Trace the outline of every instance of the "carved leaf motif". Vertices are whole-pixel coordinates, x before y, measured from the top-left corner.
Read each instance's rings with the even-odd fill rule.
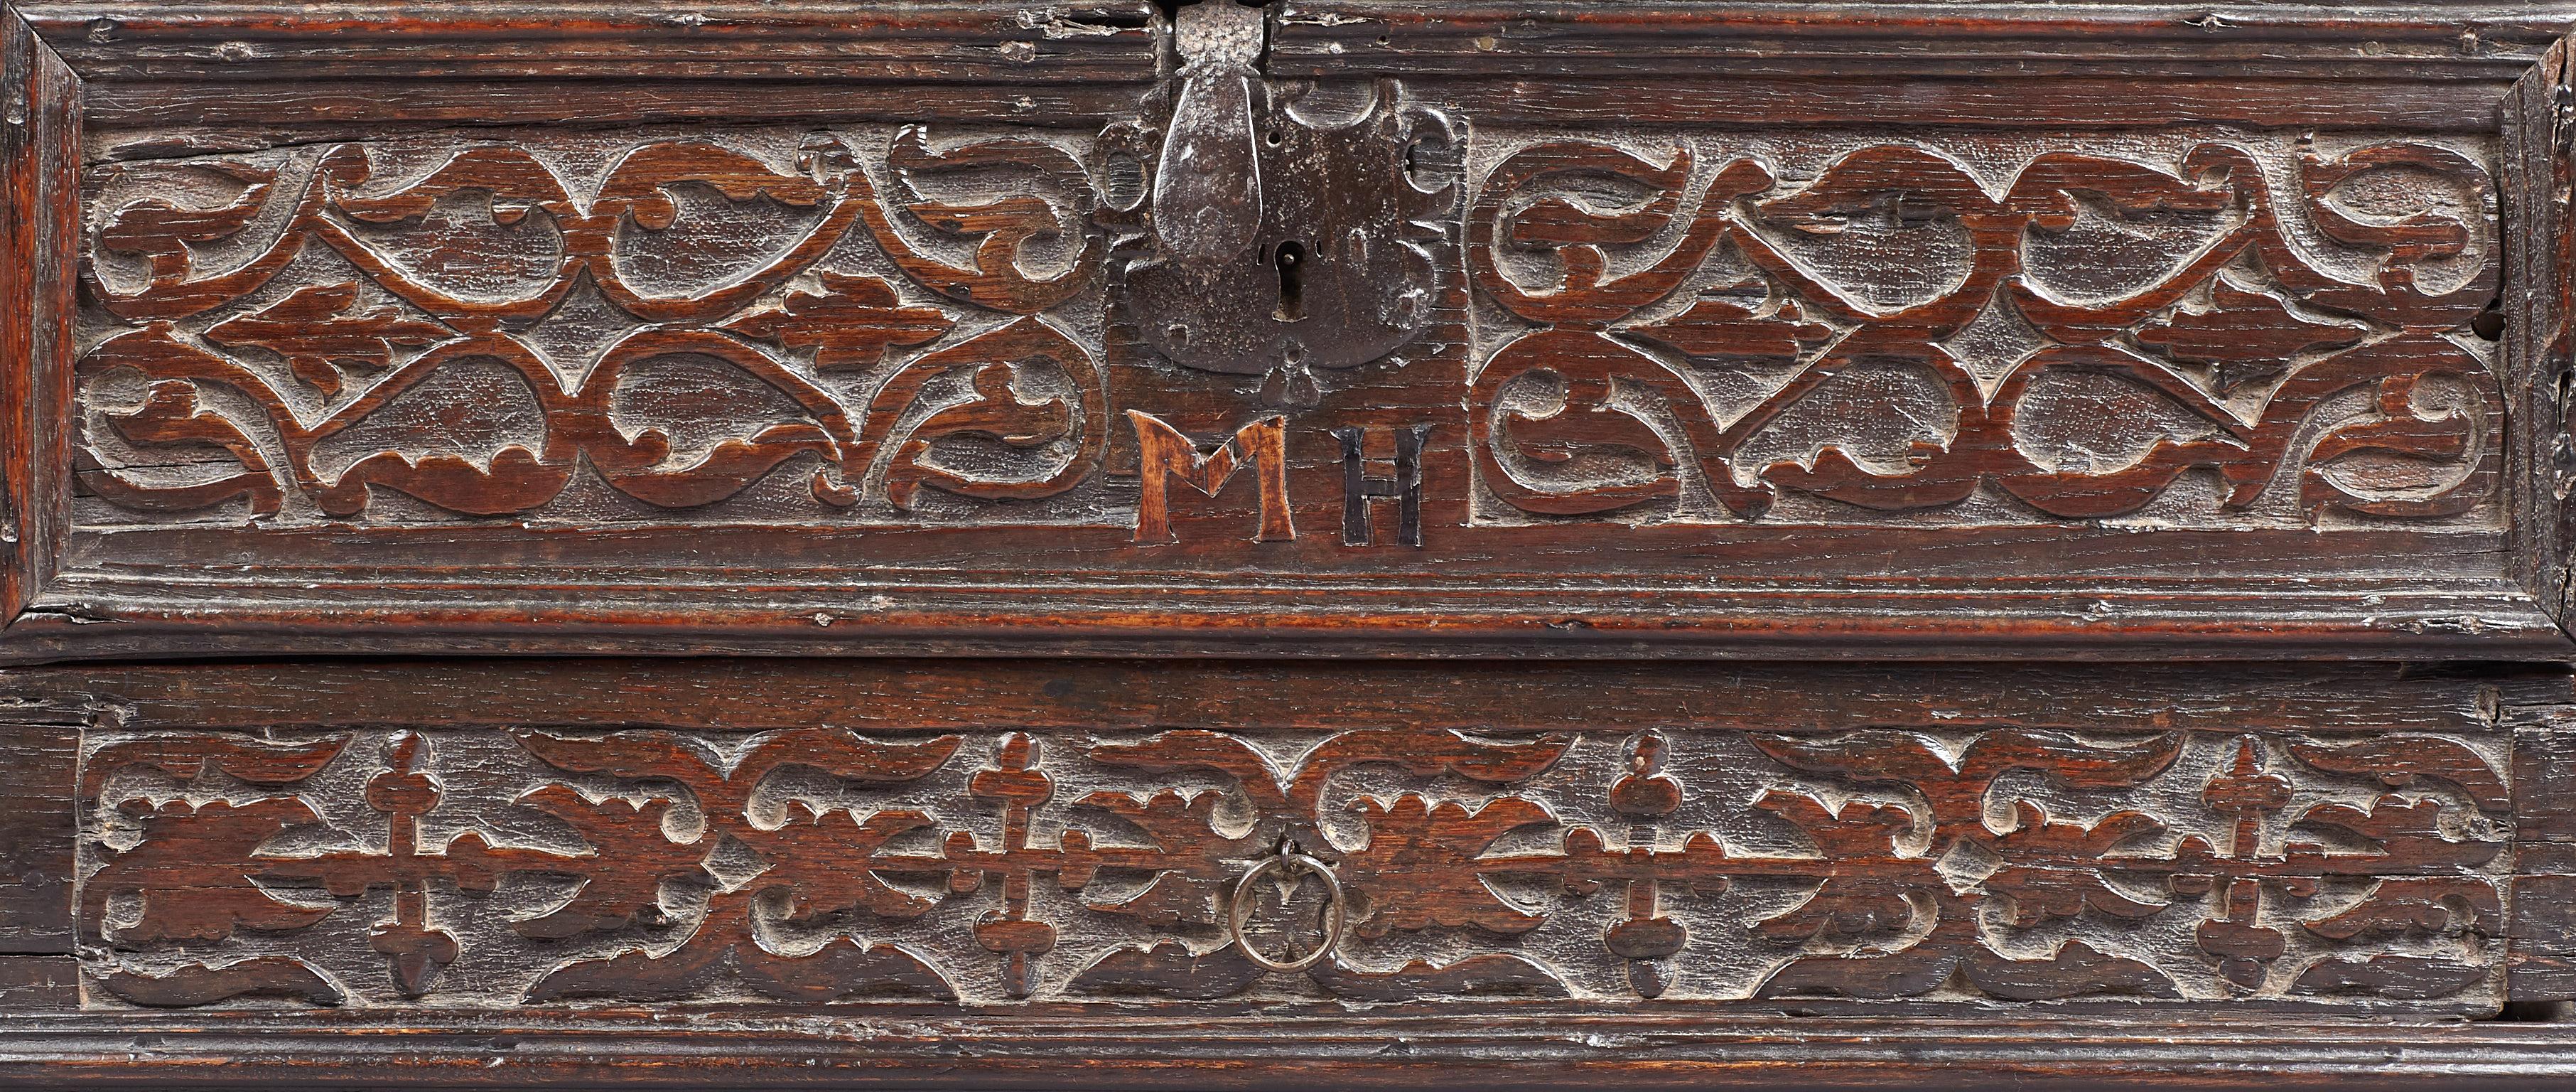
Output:
[[[587,856],[567,863],[567,870],[577,869],[584,882],[571,901],[541,916],[513,922],[514,931],[533,938],[558,939],[590,931],[611,931],[635,924],[656,927],[670,924],[659,902],[660,887],[667,880],[685,880],[716,886],[701,862],[708,851],[705,835],[686,843],[669,840],[663,826],[672,802],[659,798],[635,802],[604,800],[594,804],[566,785],[547,784],[520,798],[521,802],[567,822],[592,848]]]
[[[2471,877],[2390,877],[2379,880],[2361,902],[2334,915],[2301,922],[2307,931],[2340,941],[2369,936],[2414,934],[2453,935],[2472,930],[2491,935],[2503,927],[2503,907],[2494,884]]]
[[[443,201],[460,194],[489,194],[492,220],[501,227],[521,223],[531,211],[543,210],[558,221],[578,221],[578,212],[559,178],[525,149],[499,145],[481,145],[460,150],[425,177],[398,190],[374,196],[336,193],[331,205],[345,215],[368,223],[391,224],[427,216]],[[361,147],[345,146],[336,153],[364,164],[367,155]]]
[[[681,210],[671,191],[676,184],[693,183],[710,187],[732,202],[746,202],[765,197],[784,205],[810,207],[825,203],[830,192],[813,178],[781,172],[752,156],[713,144],[681,142],[645,145],[622,158],[601,188],[601,206],[593,215],[630,214],[637,225],[650,231],[667,231],[677,224]]]
[[[2300,974],[2291,989],[2301,994],[2367,994],[2402,1000],[2421,1000],[2450,996],[2494,974],[2494,968],[2433,956],[2422,956],[2390,953],[2363,959],[2339,957],[2321,960]]]
[[[1390,971],[1371,971],[1353,967],[1331,958],[1308,970],[1313,980],[1338,996],[1361,1000],[1391,1002],[1430,997],[1500,995],[1563,997],[1569,993],[1564,983],[1542,965],[1516,954],[1483,954],[1439,965],[1418,958]]]
[[[1641,243],[1663,227],[1678,209],[1693,163],[1688,147],[1676,148],[1667,164],[1659,168],[1613,149],[1582,146],[1543,146],[1522,151],[1497,171],[1498,175],[1543,178],[1610,180],[1644,190],[1644,201],[1622,204],[1570,189],[1538,195],[1520,207],[1511,218],[1503,244],[1522,251],[1555,250],[1560,266],[1561,294],[1576,298],[1600,288],[1608,264],[1600,247]]]
[[[2138,811],[2117,811],[2091,827],[2054,821],[2037,805],[2026,800],[2015,802],[2019,826],[1994,841],[1994,850],[2006,863],[1980,883],[1986,891],[2012,899],[2014,925],[2030,927],[2051,919],[2076,917],[2088,908],[2119,918],[2140,918],[2159,913],[2165,906],[2136,901],[2111,886],[2102,873],[2111,851],[2122,844],[2164,831],[2163,823]]]
[[[347,999],[343,991],[302,960],[281,956],[259,956],[218,965],[190,964],[160,975],[121,970],[96,976],[96,980],[116,995],[140,1005],[166,1007],[202,1005],[241,997],[274,996],[299,999],[313,1005],[338,1005]]]
[[[2361,328],[2303,320],[2270,295],[2238,289],[2221,277],[2213,285],[2213,306],[2203,311],[2179,311],[2168,320],[2143,327],[2136,336],[2141,343],[2162,348],[2179,361],[2217,365],[2216,386],[2221,393],[2232,393],[2248,385],[2281,376],[2297,356],[2314,348],[2347,346],[2358,342],[2365,332]]]
[[[241,464],[243,472],[210,481],[177,486],[137,485],[107,468],[88,472],[87,465],[98,462],[94,453],[83,451],[83,484],[117,504],[138,509],[176,511],[199,510],[247,493],[252,516],[273,515],[282,509],[284,491],[263,452],[229,417],[202,407],[194,383],[162,380],[151,384],[142,403],[129,411],[110,411],[104,414],[112,429],[131,446],[210,444],[223,448]]]
[[[1826,342],[1833,335],[1830,327],[1808,320],[1795,300],[1784,303],[1775,314],[1764,316],[1725,299],[1703,298],[1680,315],[1653,325],[1630,327],[1622,332],[1670,345],[1695,358],[1743,362],[1759,366],[1779,366],[1796,362],[1809,348]]]
[[[915,742],[872,741],[840,729],[800,729],[775,734],[761,741],[731,767],[719,769],[712,756],[679,743],[679,737],[661,733],[623,732],[601,737],[581,738],[532,733],[521,735],[522,745],[549,764],[571,772],[602,774],[629,781],[671,780],[687,788],[709,816],[742,817],[751,793],[773,772],[793,765],[813,768],[840,779],[868,783],[892,783],[918,778],[945,763],[962,743],[962,737],[946,736]]]
[[[1765,936],[1789,941],[1822,935],[1857,939],[1897,933],[1906,928],[1917,916],[1916,902],[1942,883],[1940,877],[1919,861],[1910,866],[1898,855],[1894,841],[1912,826],[1912,817],[1902,808],[1860,802],[1848,803],[1834,812],[1809,795],[1771,790],[1753,805],[1792,823],[1810,839],[1824,860],[1835,862],[1821,886],[1805,902],[1761,921],[1756,928]]]
[[[890,348],[925,345],[943,336],[954,325],[945,313],[933,308],[904,305],[886,281],[872,277],[824,272],[817,274],[822,291],[795,291],[775,306],[729,319],[719,327],[754,339],[775,341],[791,349],[815,351],[815,369],[825,372],[864,371],[881,364]]]
[[[866,945],[847,937],[836,937],[814,952],[799,956],[779,955],[761,946],[752,923],[748,891],[719,895],[690,939],[679,949],[658,958],[639,947],[612,956],[572,962],[554,969],[531,986],[525,1000],[532,1003],[599,997],[648,1002],[689,1000],[726,983],[781,1001],[825,1002],[862,997],[920,997],[953,1001],[955,990],[935,968],[911,952],[890,943]]]
[[[85,920],[92,935],[104,934],[118,944],[147,945],[168,942],[211,942],[230,938],[238,927],[277,932],[308,927],[331,913],[331,908],[303,908],[279,902],[253,883],[252,876],[264,870],[253,855],[257,848],[287,828],[319,823],[319,817],[302,801],[288,796],[235,804],[219,800],[197,805],[178,800],[157,808],[144,801],[129,801],[123,809],[143,823],[142,839],[131,849],[109,856],[106,865],[83,884],[89,907]],[[141,919],[105,933],[109,896],[128,893],[140,894]]]
[[[2018,1001],[2041,1001],[2102,994],[2120,994],[2166,998],[2181,996],[2171,979],[2144,962],[2105,953],[2081,941],[2067,941],[2045,959],[2025,960],[2003,958],[1982,947],[1970,953],[1963,967],[1966,978],[1980,990],[1995,997]]]
[[[2227,209],[2236,199],[2231,189],[2200,187],[2166,172],[2125,159],[2054,150],[2037,156],[2018,174],[2005,203],[2029,216],[2033,228],[2062,234],[2078,221],[2078,194],[2096,195],[2106,200],[2111,214],[2131,223],[2151,222],[2173,213],[2211,215]],[[2233,251],[2211,246],[2221,256],[2232,256]]]
[[[937,231],[977,241],[971,271],[958,269],[914,249],[887,221],[879,201],[870,200],[863,209],[879,241],[909,276],[946,295],[984,307],[1019,314],[1036,314],[1078,291],[1098,268],[1105,245],[1103,233],[1086,227],[1098,199],[1086,171],[1067,151],[1045,142],[1015,139],[982,140],[947,150],[933,149],[923,126],[907,126],[896,134],[887,151],[887,166],[895,173],[907,210]],[[1010,193],[982,203],[955,203],[918,198],[915,179],[919,175],[995,170],[1036,174],[1067,196],[1063,208],[1030,193]],[[1080,235],[1078,252],[1059,270],[1032,275],[1022,261],[1030,243],[1043,243],[1067,234]]]
[[[915,810],[892,810],[872,813],[863,819],[845,810],[811,815],[809,821],[792,821],[776,830],[738,828],[734,835],[776,866],[753,883],[754,888],[785,889],[787,921],[807,925],[843,911],[860,910],[879,919],[908,920],[929,910],[931,901],[888,886],[875,872],[887,842],[907,832],[937,826],[932,817]]]
[[[1974,923],[1960,917],[1942,920],[1930,934],[1911,946],[1881,954],[1801,957],[1782,966],[1765,979],[1758,993],[1762,997],[1816,996],[1885,999],[1914,996],[1933,990],[1949,979],[1976,947]]]
[[[1156,772],[1179,770],[1207,770],[1217,772],[1238,783],[1260,811],[1273,814],[1288,810],[1281,774],[1259,750],[1240,738],[1220,732],[1192,729],[1163,732],[1136,743],[1104,743],[1094,745],[1089,752],[1094,761]]]
[[[2105,747],[2089,745],[2059,733],[2001,730],[1981,734],[1961,751],[1954,767],[1923,735],[1888,730],[1870,730],[1825,740],[1791,736],[1754,736],[1754,741],[1765,753],[1793,768],[1842,776],[1863,784],[1897,783],[1913,787],[1923,793],[1938,827],[1948,833],[1982,828],[1986,794],[1994,779],[2015,769],[2036,770],[2069,787],[2083,789],[2116,788],[2141,782],[2167,767],[2180,752],[2181,734],[2170,733],[2129,744]]]
[[[373,374],[391,367],[396,347],[426,347],[457,335],[439,322],[408,317],[401,308],[390,305],[359,307],[359,287],[355,282],[302,288],[262,310],[218,323],[206,331],[206,339],[225,346],[264,348],[284,358],[292,374],[326,398],[338,395],[348,374]]]
[[[147,287],[128,293],[97,279],[92,280],[110,313],[130,321],[177,319],[198,314],[262,287],[300,252],[306,234],[301,228],[322,209],[325,187],[361,161],[330,154],[306,181],[283,227],[246,261],[201,277],[195,246],[241,238],[281,194],[275,168],[241,163],[213,163],[204,167],[244,185],[243,192],[223,206],[186,209],[156,196],[130,202],[108,215],[95,238],[99,251],[139,255],[147,261],[151,275]],[[140,164],[116,169],[121,174],[149,176],[154,167]]]
[[[1723,214],[1735,198],[1769,189],[1775,180],[1767,169],[1749,160],[1730,161],[1710,182],[1700,208],[1670,250],[1648,268],[1612,277],[1605,247],[1643,243],[1676,218],[1692,173],[1693,157],[1687,144],[1677,145],[1661,166],[1615,146],[1561,141],[1519,149],[1493,170],[1467,221],[1469,263],[1476,284],[1512,312],[1537,323],[1596,329],[1671,293],[1725,236]],[[1497,258],[1504,252],[1553,259],[1553,282],[1532,290],[1515,281]]]
[[[1197,953],[1178,940],[1165,940],[1148,947],[1126,947],[1109,952],[1076,975],[1069,988],[1072,992],[1095,994],[1135,993],[1195,1000],[1212,1000],[1241,993],[1266,973],[1242,955],[1240,949],[1231,942],[1206,953]]]
[[[256,785],[273,787],[291,784],[318,773],[349,744],[350,736],[335,736],[308,743],[271,743],[225,736],[184,733],[124,741],[103,746],[90,754],[84,763],[81,796],[84,801],[96,800],[112,776],[135,767],[148,767],[183,782],[199,777],[210,764],[226,775]]]
[[[1034,499],[1061,493],[1089,474],[1105,449],[1110,431],[1106,379],[1091,355],[1051,325],[1037,318],[1020,318],[918,358],[886,382],[872,399],[868,415],[892,426],[914,406],[931,380],[951,374],[970,374],[973,399],[939,409],[913,427],[887,467],[885,489],[888,500],[900,509],[913,509],[918,488],[925,485],[954,494],[991,499]],[[939,440],[959,436],[980,437],[1023,452],[1078,436],[1076,450],[1052,470],[1016,476],[961,473],[925,461]],[[1021,394],[1019,372],[1023,368],[1052,370],[1071,382],[1070,394]]]
[[[717,770],[711,757],[683,744],[679,735],[651,732],[622,732],[596,737],[564,737],[538,733],[521,734],[520,744],[547,764],[571,773],[600,774],[631,782],[670,780],[687,789],[703,810],[716,811],[728,798],[724,773]]]
[[[2380,797],[2368,811],[2341,804],[2321,804],[2304,812],[2292,828],[2323,828],[2341,831],[2375,843],[2387,863],[2410,871],[2434,872],[2478,867],[2494,859],[2504,848],[2505,842],[2479,839],[2453,839],[2441,829],[2442,804],[2433,800],[2410,802],[2395,796]],[[2293,842],[2288,848],[2293,858],[2326,855],[2320,847]]]
[[[2462,790],[2482,812],[2508,815],[2512,809],[2511,794],[2491,765],[2482,757],[2458,741],[2436,736],[2402,734],[2376,737],[2343,745],[2301,742],[2291,744],[2291,753],[2305,764],[2326,771],[2374,778],[2392,789],[2408,788],[2423,780],[2443,781]]]
[[[143,256],[152,264],[155,282],[180,280],[191,269],[193,245],[210,244],[241,233],[256,218],[274,189],[278,172],[264,168],[228,165],[220,170],[245,187],[234,200],[211,208],[185,208],[158,198],[129,202],[108,215],[97,231],[97,245],[105,251]]]
[[[1484,485],[1523,511],[1563,516],[1615,511],[1677,496],[1676,455],[1656,431],[1625,407],[1620,392],[1635,386],[1663,392],[1667,405],[1692,406],[1686,386],[1637,349],[1593,331],[1544,330],[1515,339],[1490,360],[1470,394],[1470,428]]]
[[[1762,202],[1759,207],[1764,221],[1813,234],[1836,235],[1846,232],[1856,219],[1892,217],[1903,223],[1919,223],[1941,218],[1995,213],[2003,208],[1962,165],[1947,156],[1911,145],[1887,144],[1861,148],[1832,161],[1813,183],[1793,194]]]
[[[2501,266],[2494,258],[2495,198],[2493,182],[2483,165],[2456,150],[2432,144],[2392,143],[2360,148],[2329,161],[2310,152],[2300,157],[2300,179],[2307,211],[2321,232],[2347,246],[2384,252],[2375,286],[2362,287],[2311,274],[2298,287],[2318,304],[2418,330],[2462,326],[2494,297]],[[2340,199],[2340,191],[2360,177],[2384,173],[2422,172],[2436,177],[2455,191],[2451,200],[2418,194],[2416,208],[2401,212],[2384,208],[2362,212]],[[2487,251],[2465,284],[2436,295],[2418,282],[2421,263],[2460,257],[2476,241]]]
[[[1523,911],[1504,902],[1485,882],[1472,862],[1498,838],[1525,828],[1556,822],[1545,806],[1519,797],[1499,797],[1472,812],[1454,800],[1437,803],[1409,793],[1390,802],[1368,797],[1354,803],[1352,810],[1368,821],[1368,846],[1346,855],[1341,870],[1351,885],[1364,895],[1369,912],[1354,924],[1353,931],[1362,937],[1381,937],[1392,931],[1417,931],[1437,926],[1473,926],[1504,935],[1525,932],[1544,922],[1544,916]]]
[[[1221,920],[1221,901],[1231,892],[1230,883],[1241,862],[1258,857],[1264,848],[1257,826],[1243,835],[1229,837],[1218,832],[1213,811],[1223,798],[1214,792],[1188,794],[1165,790],[1142,798],[1125,793],[1095,792],[1081,799],[1077,804],[1112,814],[1144,830],[1156,850],[1156,876],[1143,891],[1116,903],[1088,902],[1092,910],[1131,916],[1141,925],[1160,926],[1178,923],[1212,924]]]
[[[1312,825],[1325,783],[1341,770],[1373,763],[1393,764],[1417,776],[1453,774],[1491,783],[1507,783],[1536,775],[1556,762],[1575,741],[1571,735],[1549,735],[1525,742],[1499,743],[1474,740],[1451,730],[1409,729],[1363,729],[1336,735],[1309,752],[1292,777],[1283,777],[1262,754],[1238,738],[1221,733],[1193,730],[1166,732],[1133,744],[1104,744],[1092,748],[1094,760],[1152,770],[1210,769],[1235,778],[1264,815]]]

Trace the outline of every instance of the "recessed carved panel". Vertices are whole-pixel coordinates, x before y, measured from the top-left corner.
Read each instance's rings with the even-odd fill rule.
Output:
[[[2156,526],[2459,516],[2495,499],[2503,414],[2491,347],[2471,330],[2499,289],[2493,186],[2476,151],[2415,142],[2292,145],[2272,135],[2172,133],[2101,142],[1997,138],[1879,141],[1818,133],[1642,142],[1496,139],[1467,227],[1467,252],[1486,319],[1469,413],[1479,480],[1501,512],[1533,515],[1642,514],[1651,518],[1857,520],[1915,511],[1977,522],[2151,516]]]
[[[2513,810],[2502,737],[2421,732],[1865,728],[1825,733],[1672,729],[1534,734],[1381,727],[1246,733],[1176,726],[1148,732],[949,732],[371,729],[237,733],[95,730],[82,750],[79,919],[91,1005],[560,1006],[588,1000],[925,1003],[1656,999],[1715,1005],[2000,1002],[2492,1009],[2500,995]]]
[[[1031,501],[1063,495],[1095,472],[1111,426],[1097,329],[1102,236],[1088,220],[1098,198],[1077,153],[1032,135],[946,140],[910,128],[869,134],[867,164],[842,135],[370,148],[353,144],[209,163],[119,165],[102,170],[92,266],[101,331],[84,351],[90,491],[127,512],[200,512],[225,505],[270,522],[546,514],[583,521],[639,520],[658,510],[706,510],[765,483],[775,487],[734,507],[735,518],[813,519],[861,504],[910,511],[924,486],[961,497]],[[234,464],[187,459],[213,442]]]
[[[923,108],[763,121],[391,129],[364,139],[178,141],[144,126],[92,133],[84,175],[80,306],[69,361],[58,561],[0,654],[23,660],[217,640],[229,648],[525,648],[530,640],[638,652],[679,631],[757,646],[984,651],[1042,643],[1154,652],[1279,644],[1412,653],[1622,646],[1661,653],[1929,655],[1924,639],[2136,651],[2138,643],[2493,658],[2566,649],[2517,501],[2535,450],[2507,407],[2546,381],[2503,334],[2512,181],[2498,136],[2462,126],[2185,124],[1924,126],[1858,116],[1728,125],[1672,103],[1629,126],[1571,124],[1476,81],[1279,75],[1259,66],[1262,13],[1201,4],[1182,22],[1171,72],[1064,116],[966,111],[994,93],[962,88]]]
[[[1202,194],[1140,156],[1195,138],[1185,100],[1159,128],[991,133],[892,129],[334,146],[188,161],[113,163],[92,171],[91,302],[81,353],[83,522],[413,523],[505,516],[576,523],[1135,524],[1143,412],[1204,444],[1271,414],[1286,422],[1284,462],[1313,471],[1262,486],[1263,507],[1369,506],[1323,472],[1346,428],[1425,432],[1438,537],[1465,548],[1536,520],[2008,525],[2119,518],[2158,527],[2493,523],[2504,426],[2493,348],[2474,328],[2498,294],[2497,202],[2481,148],[2456,141],[2291,142],[2273,134],[2173,131],[2119,138],[1680,134],[1629,144],[1479,133],[1458,166],[1448,123],[1384,82],[1285,95],[1267,139],[1336,140],[1351,163],[1267,148],[1253,130],[1231,134],[1249,173],[1319,170],[1266,183],[1301,200]],[[1192,203],[1249,200],[1249,220],[1218,245]],[[1407,194],[1407,208],[1349,211],[1348,187]],[[1299,111],[1340,93],[1353,117]]]

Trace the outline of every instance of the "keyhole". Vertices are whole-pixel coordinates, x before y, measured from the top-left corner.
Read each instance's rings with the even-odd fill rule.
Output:
[[[2472,318],[2470,325],[2475,336],[2490,341],[2500,340],[2504,331],[2505,323],[2500,297],[2491,301],[2484,310]]]
[[[1280,304],[1275,317],[1278,321],[1291,322],[1300,321],[1305,317],[1302,300],[1302,269],[1306,256],[1306,249],[1302,242],[1291,240],[1280,244],[1274,254],[1279,283]]]

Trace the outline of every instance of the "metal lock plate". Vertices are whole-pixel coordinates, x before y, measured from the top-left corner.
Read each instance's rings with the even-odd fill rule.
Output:
[[[1175,35],[1183,66],[1143,109],[1145,121],[1112,141],[1153,150],[1146,200],[1128,211],[1131,232],[1113,260],[1126,306],[1146,346],[1186,368],[1229,375],[1263,375],[1266,401],[1303,405],[1316,401],[1315,373],[1347,370],[1382,358],[1419,334],[1429,320],[1442,221],[1457,202],[1461,133],[1439,113],[1407,102],[1395,80],[1271,81],[1256,72],[1265,19],[1261,9],[1210,3],[1181,10]]]

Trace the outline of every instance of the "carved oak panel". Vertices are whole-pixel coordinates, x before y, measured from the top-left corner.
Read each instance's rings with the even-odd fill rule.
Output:
[[[823,726],[724,734],[659,727],[322,727],[243,732],[104,726],[81,739],[78,925],[90,1006],[250,1004],[512,1008],[622,1002],[1015,1003],[1553,1001],[1739,1004],[2028,1002],[2491,1012],[2500,1001],[2516,835],[2511,730],[2204,725],[2156,731],[2005,723],[1967,694],[1947,716],[1856,727],[1718,722],[1546,732],[1390,726],[1392,709],[1329,728],[1250,730],[1181,722],[1144,731],[868,730]]]
[[[58,553],[33,582],[13,655],[459,639],[483,647],[578,631],[582,647],[646,647],[675,604],[725,646],[1193,648],[1207,639],[1450,653],[1623,641],[1686,655],[1842,648],[1908,656],[1909,634],[2059,648],[2392,648],[2459,657],[2563,650],[2555,565],[2539,561],[2553,423],[2513,407],[2546,386],[2525,245],[2528,143],[2554,120],[2358,117],[2287,127],[2235,98],[2082,125],[2044,111],[1947,127],[1856,109],[1748,123],[1718,84],[1698,85],[1620,127],[1549,121],[1577,107],[1516,83],[1267,68],[1270,47],[1340,23],[1209,4],[1132,29],[1168,41],[1175,64],[1073,110],[968,85],[918,99],[579,126],[397,124],[369,133],[169,130],[127,113],[83,131],[57,433],[64,465],[43,477]],[[1130,28],[1033,26],[1047,41],[1120,37]]]
[[[2325,1083],[2413,1074],[2559,1088],[2576,1067],[2576,601],[2570,598],[2576,399],[2576,4],[1502,0],[920,0],[0,2],[0,1083],[999,1086],[1906,1084],[1930,1068],[2032,1084]]]
[[[93,171],[95,312],[82,335],[86,527],[248,517],[265,525],[532,520],[1144,525],[1135,489],[1112,490],[1110,450],[1126,441],[1155,473],[1201,456],[1149,444],[1166,418],[1230,396],[1247,428],[1275,420],[1290,454],[1333,445],[1308,413],[1328,390],[1375,411],[1436,379],[1464,412],[1430,413],[1415,425],[1459,489],[1406,486],[1475,543],[1475,530],[1531,518],[1626,513],[1631,521],[1946,525],[2153,517],[2151,526],[2495,525],[2503,411],[2490,341],[2474,328],[2498,290],[2492,148],[2476,142],[2341,141],[2327,150],[2274,134],[2178,132],[1935,142],[1862,134],[1664,139],[1644,154],[1604,143],[1486,133],[1466,149],[1474,180],[1463,225],[1445,220],[1441,195],[1461,187],[1391,159],[1378,168],[1414,208],[1349,235],[1252,247],[1287,257],[1254,310],[1289,334],[1218,350],[1214,336],[1240,325],[1186,288],[1187,252],[1121,256],[1119,322],[1146,345],[1110,345],[1111,255],[1149,245],[1102,221],[1100,141],[1080,133],[1014,131],[936,139],[925,129],[369,146],[114,164]],[[1466,351],[1430,340],[1403,358],[1443,286],[1474,284]],[[1361,336],[1337,326],[1372,291],[1415,317]],[[1360,119],[1399,112],[1395,83],[1359,88]],[[1290,485],[1256,495],[1292,540]],[[1423,135],[1344,137],[1400,159]],[[1169,202],[1194,199],[1166,179],[1126,181]],[[2206,469],[2219,490],[2180,495],[2179,479]],[[1229,390],[1189,370],[1262,377]]]
[[[1165,1069],[1187,1081],[1250,1064],[1266,1078],[1437,1080],[1460,1064],[1620,1078],[1645,1065],[1675,1080],[1736,1068],[1957,1064],[2209,1074],[2233,1065],[2370,1069],[2394,1048],[2505,1075],[2545,1072],[2562,1025],[2517,1022],[2576,989],[2567,848],[2576,837],[2576,708],[2564,669],[2399,670],[2383,665],[1769,665],[1725,670],[1636,663],[741,659],[359,661],[11,669],[0,680],[15,828],[63,835],[6,843],[11,869],[61,870],[52,891],[3,889],[30,954],[3,956],[0,1071],[51,1080],[74,1069],[184,1082],[254,1074],[471,1072],[475,1079],[1054,1083]]]

